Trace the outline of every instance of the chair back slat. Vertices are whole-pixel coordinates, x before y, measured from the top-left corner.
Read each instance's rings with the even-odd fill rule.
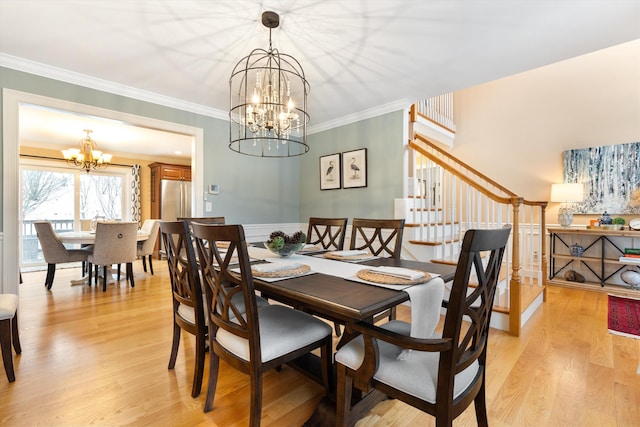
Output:
[[[350,245],[350,249],[362,250],[367,249],[374,255],[394,258],[399,259],[401,254],[403,234],[405,219],[362,219],[354,218],[352,224],[352,229]]]
[[[174,304],[174,314],[181,316],[177,310],[180,303],[190,307],[194,310],[196,326],[205,328],[204,313],[203,296],[197,268],[189,264],[188,252],[190,245],[193,252],[193,246],[191,246],[185,223],[181,221],[177,221],[171,222],[163,221],[159,223],[162,240],[165,250],[172,289]],[[183,318],[182,321],[190,321]]]
[[[345,237],[348,218],[323,218],[311,217],[309,220],[307,239],[306,244],[321,245],[323,249],[330,250],[342,250],[344,246]]]
[[[494,299],[505,249],[511,230],[511,226],[506,226],[501,229],[493,230],[469,230],[465,233],[448,303],[443,332],[443,338],[451,338],[454,344],[450,355],[443,354],[440,359],[438,389],[447,389],[446,384],[453,384],[454,375],[464,370],[477,360],[484,369],[486,354],[486,348]],[[474,288],[469,288],[469,281],[473,274],[478,285]],[[453,392],[451,386],[449,392]]]
[[[191,232],[194,240],[195,254],[209,305],[207,311],[212,337],[221,328],[241,338],[249,340],[250,351],[253,360],[261,361],[259,329],[255,293],[244,231],[241,225],[213,225],[194,222],[191,226]],[[243,298],[233,297],[241,292]],[[231,270],[239,268],[239,272]],[[226,251],[221,251],[222,246]]]

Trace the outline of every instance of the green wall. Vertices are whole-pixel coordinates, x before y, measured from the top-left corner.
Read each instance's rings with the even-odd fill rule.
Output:
[[[264,223],[297,222],[299,215],[300,174],[299,169],[300,162],[299,158],[285,159],[263,159],[250,157],[238,154],[228,149],[229,129],[226,121],[88,88],[6,68],[0,67],[0,87],[102,108],[119,111],[200,128],[204,129],[204,161],[203,180],[205,188],[210,184],[220,184],[221,194],[208,199],[213,203],[213,211],[205,215],[224,215],[229,222],[242,223]],[[2,168],[2,154],[0,150],[0,168]]]
[[[350,222],[354,217],[367,218],[393,218],[394,211],[393,198],[403,198],[403,129],[406,123],[406,118],[402,110],[309,135],[311,151],[303,157],[301,162],[300,203],[300,222],[306,222],[310,216],[333,217],[348,217]],[[319,160],[320,156],[354,150],[367,147],[367,162],[368,166],[367,187],[330,190],[320,190],[320,181]]]

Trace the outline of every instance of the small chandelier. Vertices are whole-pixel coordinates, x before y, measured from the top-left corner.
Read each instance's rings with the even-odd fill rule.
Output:
[[[293,157],[307,153],[309,149],[306,139],[307,135],[307,124],[310,118],[307,112],[307,98],[310,88],[299,62],[291,56],[272,48],[271,30],[279,26],[279,16],[276,12],[267,11],[262,14],[262,24],[269,29],[269,50],[257,48],[237,63],[233,70],[229,81],[230,87],[230,149],[239,153],[259,157]]]
[[[62,150],[63,155],[68,164],[81,167],[88,173],[93,169],[104,168],[111,162],[112,155],[103,153],[100,151],[96,150],[97,144],[90,136],[92,130],[85,129],[86,137],[79,141],[81,149],[73,148]]]

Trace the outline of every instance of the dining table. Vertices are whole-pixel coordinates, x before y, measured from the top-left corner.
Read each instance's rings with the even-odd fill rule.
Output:
[[[95,244],[96,238],[96,233],[93,231],[67,231],[63,232],[56,232],[56,235],[60,241],[64,244],[89,245]],[[71,280],[71,286],[88,284],[88,275],[83,274],[82,278]],[[136,238],[137,242],[142,242],[148,239],[150,235],[144,231],[138,230]],[[113,273],[108,275],[113,276]]]
[[[427,272],[433,277],[441,277],[445,283],[453,280],[456,265],[371,256],[367,259],[349,262],[330,259],[325,256],[326,251],[305,254],[297,253],[285,258],[281,258],[265,249],[259,243],[249,247],[249,255],[252,260],[260,262],[280,262],[309,265],[310,271],[302,275],[273,279],[262,278],[254,276],[254,288],[263,296],[333,322],[345,325],[361,321],[372,322],[375,315],[410,300],[409,295],[401,286],[369,283],[358,278],[358,270],[384,266]],[[318,406],[317,410],[305,426],[333,425],[335,417],[335,395],[333,390],[332,395],[324,398]],[[312,378],[321,383],[321,373],[317,358],[312,353],[297,360],[293,366]],[[346,328],[337,344],[338,348],[354,337],[348,333],[350,328]],[[371,407],[387,397],[378,393],[376,396],[360,396],[369,399]]]

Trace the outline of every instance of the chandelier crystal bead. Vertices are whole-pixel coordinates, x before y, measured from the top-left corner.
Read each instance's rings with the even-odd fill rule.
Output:
[[[239,153],[259,157],[291,157],[304,154],[310,150],[307,143],[307,125],[310,118],[307,112],[307,98],[310,88],[300,64],[296,59],[273,48],[271,40],[271,29],[279,27],[279,16],[274,12],[267,11],[262,14],[262,24],[269,29],[269,50],[257,48],[237,63],[233,70],[229,81],[230,87],[230,149]]]
[[[85,129],[86,137],[81,139],[79,142],[81,149],[73,148],[62,150],[63,156],[67,163],[82,168],[88,173],[93,169],[104,168],[111,162],[112,155],[96,150],[97,144],[90,136],[92,130]]]

